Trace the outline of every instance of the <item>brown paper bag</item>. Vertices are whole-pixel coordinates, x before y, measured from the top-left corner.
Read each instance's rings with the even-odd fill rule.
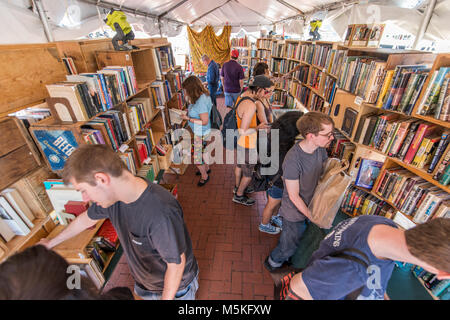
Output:
[[[309,205],[309,209],[311,213],[311,221],[321,228],[327,229],[331,228],[333,222],[345,192],[345,191],[352,181],[352,178],[343,171],[348,168],[349,164],[347,160],[341,160],[334,158],[329,158],[325,166],[324,171],[315,190],[314,195]]]

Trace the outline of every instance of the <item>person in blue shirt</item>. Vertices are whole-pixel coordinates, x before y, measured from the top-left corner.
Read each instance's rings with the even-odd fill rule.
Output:
[[[203,55],[202,58],[202,62],[208,67],[206,77],[206,84],[208,88],[213,105],[217,105],[216,98],[216,93],[218,89],[219,83],[219,65],[207,55]]]
[[[201,179],[198,184],[198,186],[204,186],[209,180],[209,174],[211,171],[208,164],[208,155],[204,152],[210,138],[209,137],[211,131],[210,116],[213,104],[208,92],[204,87],[200,79],[195,76],[190,76],[183,81],[182,86],[185,92],[187,100],[189,103],[187,115],[182,118],[189,121],[188,123],[194,134],[194,155],[194,164],[197,164],[198,170],[197,175],[201,175]]]
[[[450,219],[442,218],[436,218],[407,230],[399,229],[393,221],[381,216],[361,216],[345,220],[340,223],[327,235],[311,258],[306,268],[300,273],[291,272],[281,279],[281,298],[289,300],[339,300],[343,299],[376,300],[388,299],[386,292],[387,285],[394,268],[395,261],[405,262],[417,265],[436,275],[439,280],[450,279]]]

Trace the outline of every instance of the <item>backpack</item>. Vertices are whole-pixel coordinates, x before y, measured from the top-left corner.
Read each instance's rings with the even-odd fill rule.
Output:
[[[210,124],[212,129],[220,129],[220,127],[222,124],[222,118],[215,104],[213,104],[212,107],[210,114]]]
[[[290,288],[289,284],[293,276],[298,273],[304,270],[302,269],[295,269],[293,272],[291,267],[286,269],[277,271],[278,275],[271,275],[275,282],[274,287],[274,300],[300,300],[301,298],[296,295]],[[366,269],[369,267],[369,258],[363,252],[358,249],[350,248],[340,250],[330,254],[326,256],[328,256],[341,258],[359,263]],[[366,286],[364,285],[349,294],[348,293],[344,300],[356,300],[364,288]],[[349,254],[348,255],[349,251],[360,255],[362,258]],[[284,276],[280,277],[281,274],[285,274]]]
[[[237,123],[236,109],[242,101],[249,100],[253,102],[255,101],[255,100],[249,97],[242,97],[225,116],[223,120],[223,126],[221,130],[223,141],[223,146],[228,149],[229,148],[236,149],[237,147],[237,138],[238,138],[236,134],[238,128]],[[234,141],[229,145],[231,146],[227,146],[226,135],[227,137],[227,129],[233,130],[233,139]]]

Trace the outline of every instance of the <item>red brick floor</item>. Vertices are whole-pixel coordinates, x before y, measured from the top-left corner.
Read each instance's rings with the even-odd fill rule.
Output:
[[[233,299],[260,300],[273,298],[273,283],[268,272],[264,269],[263,264],[264,259],[275,246],[279,237],[262,233],[257,229],[261,219],[262,211],[266,203],[266,196],[264,192],[255,193],[250,196],[257,200],[254,206],[248,207],[232,202],[234,182],[234,166],[230,164],[216,164],[211,166],[211,173],[209,182],[204,187],[197,187],[199,177],[195,175],[196,169],[195,165],[190,165],[184,175],[177,177],[173,174],[166,173],[164,177],[165,183],[178,183],[178,199],[183,209],[185,221],[191,237],[194,253],[199,265],[199,288],[197,292],[197,300],[222,300]],[[117,266],[105,288],[107,290],[116,286],[129,286],[132,290],[134,282],[129,272],[126,259],[124,255]],[[223,98],[218,98],[219,111],[224,115]]]

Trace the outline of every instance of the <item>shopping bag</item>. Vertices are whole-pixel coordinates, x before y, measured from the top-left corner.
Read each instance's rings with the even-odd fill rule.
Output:
[[[221,126],[223,121],[221,115],[216,106],[213,103],[210,115],[211,128],[214,129],[220,129]]]
[[[311,213],[311,221],[321,228],[327,229],[331,228],[334,219],[342,201],[345,191],[352,181],[352,178],[347,173],[343,172],[348,168],[349,164],[347,160],[341,160],[334,158],[329,158],[325,166],[324,171],[315,190],[314,195],[309,205],[309,209]]]

